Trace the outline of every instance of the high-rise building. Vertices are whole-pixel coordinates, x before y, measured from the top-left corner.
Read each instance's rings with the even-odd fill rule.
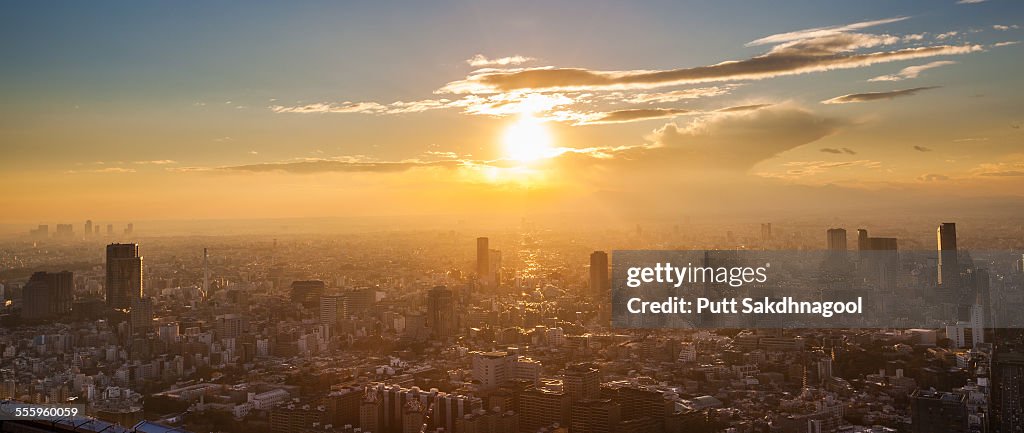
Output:
[[[858,250],[868,250],[869,239],[867,229],[857,229],[858,237]]]
[[[763,243],[769,242],[773,240],[772,229],[772,223],[761,223],[761,238]]]
[[[958,261],[957,250],[956,227],[955,223],[942,223],[937,229],[938,268],[937,273],[937,280],[939,287],[950,293],[954,293],[960,287],[960,270]]]
[[[152,299],[147,297],[133,300],[131,310],[129,314],[133,333],[138,334],[144,334],[153,329],[154,308]]]
[[[538,389],[532,389],[523,392],[519,397],[520,429],[524,432],[535,432],[541,428],[548,427],[556,423],[564,427],[569,424],[571,403],[568,395],[562,392]]]
[[[23,301],[22,318],[29,320],[55,319],[70,312],[72,308],[73,296],[73,273],[68,271],[60,272],[37,272],[32,275],[24,287],[22,297]]]
[[[114,228],[113,224],[107,224],[106,228],[106,232],[107,236],[113,236],[114,234]]]
[[[480,352],[474,353],[472,360],[472,377],[479,382],[482,389],[493,389],[505,383],[511,376],[511,367],[512,358],[507,352],[499,351],[494,352]]]
[[[454,297],[452,291],[444,286],[438,286],[428,290],[427,301],[427,321],[432,337],[437,340],[444,341],[454,336],[456,330]]]
[[[991,400],[989,405],[990,409],[990,431],[1015,433],[1024,431],[1024,353],[997,351],[993,357],[992,366]]]
[[[301,303],[306,306],[311,307],[317,304],[320,297],[324,292],[326,288],[325,282],[319,280],[306,280],[302,281],[292,281],[291,288],[290,298],[293,303]]]
[[[343,295],[325,295],[320,297],[319,302],[319,324],[332,325],[337,323],[343,307]]]
[[[600,372],[593,364],[587,363],[568,364],[563,373],[563,389],[569,396],[573,402],[584,400],[597,399],[601,397],[600,378]]]
[[[127,235],[132,235],[134,231],[134,224],[132,223],[128,223],[125,228],[124,230],[124,234]]]
[[[92,220],[86,220],[84,227],[84,235],[87,237],[93,234],[93,225]]]
[[[918,389],[911,394],[911,431],[915,433],[966,433],[968,429],[967,403],[965,395],[953,393]]]
[[[54,237],[59,238],[69,238],[73,237],[73,224],[56,224],[56,232],[54,233]]]
[[[569,430],[574,433],[611,433],[619,431],[619,425],[621,421],[621,407],[610,399],[587,399],[574,402],[571,407],[571,417]]]
[[[133,301],[141,297],[143,292],[143,259],[139,254],[139,244],[109,244],[106,250],[106,300],[108,306],[117,309],[130,309]]]
[[[845,229],[841,228],[832,228],[827,231],[827,247],[830,252],[847,252],[847,233]]]
[[[608,254],[603,251],[595,251],[590,254],[589,287],[591,292],[597,294],[602,294],[610,290],[609,269],[609,263]]]
[[[486,237],[478,237],[476,240],[476,254],[477,260],[476,265],[477,279],[485,279],[489,273],[490,267],[489,258],[490,260],[489,239]]]
[[[376,302],[376,291],[372,288],[367,287],[347,290],[342,293],[342,299],[341,318],[361,317],[369,313],[371,309]]]

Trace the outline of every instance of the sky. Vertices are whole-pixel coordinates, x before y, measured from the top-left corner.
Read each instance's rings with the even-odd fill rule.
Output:
[[[0,17],[0,182],[1,223],[30,224],[84,219],[147,220],[569,212],[597,215],[788,212],[821,214],[888,209],[961,212],[1021,203],[1024,180],[1024,78],[1024,3],[998,0],[785,2],[494,2],[484,1],[394,2],[5,2]]]

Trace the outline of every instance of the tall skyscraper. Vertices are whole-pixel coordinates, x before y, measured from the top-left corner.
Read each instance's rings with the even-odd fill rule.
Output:
[[[35,272],[23,289],[23,301],[22,318],[29,320],[40,320],[57,318],[71,311],[73,298],[73,273],[68,271],[60,272]]]
[[[954,291],[960,287],[960,272],[957,253],[956,227],[955,223],[942,223],[937,230],[938,267],[937,276],[938,285],[943,289],[947,291]]]
[[[485,279],[489,273],[490,267],[490,260],[489,239],[486,237],[478,237],[476,241],[477,249],[476,254],[477,258],[476,269],[478,279]]]
[[[127,309],[131,308],[133,301],[140,298],[143,292],[143,273],[142,258],[139,254],[139,244],[109,244],[106,250],[106,300],[108,306],[117,309]]]
[[[766,243],[772,241],[773,237],[772,232],[772,223],[761,223],[761,234],[762,242]]]
[[[869,248],[868,233],[866,229],[857,229],[858,239],[858,250],[867,250],[871,248]]]
[[[610,289],[609,270],[609,263],[608,254],[603,251],[595,251],[590,255],[589,286],[591,292],[597,294],[601,294]]]
[[[93,233],[93,225],[92,220],[88,220],[85,222],[84,231],[84,235],[87,237],[92,235]]]
[[[454,299],[453,292],[444,286],[438,286],[428,290],[427,303],[427,323],[434,339],[443,341],[452,337],[455,333],[456,328]]]
[[[114,228],[113,224],[107,224],[106,231],[107,236],[113,236],[114,232]]]
[[[153,302],[151,298],[138,298],[133,301],[130,313],[129,315],[133,334],[145,334],[153,329],[154,307]]]
[[[847,233],[845,229],[841,228],[832,228],[827,231],[827,247],[830,252],[847,252]]]

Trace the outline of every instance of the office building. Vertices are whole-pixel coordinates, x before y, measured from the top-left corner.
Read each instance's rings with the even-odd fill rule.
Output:
[[[954,293],[960,288],[960,269],[958,261],[956,226],[955,223],[942,223],[937,229],[937,239],[938,261],[937,280],[939,287],[948,293]]]
[[[326,288],[325,282],[318,280],[305,280],[303,281],[296,281],[292,282],[291,287],[290,298],[293,303],[300,303],[308,307],[311,307],[318,304],[319,299],[323,294]]]
[[[619,431],[619,425],[621,421],[621,409],[618,404],[609,399],[585,399],[587,400],[576,401],[572,404],[571,409],[570,431],[574,433],[613,433]]]
[[[589,283],[590,291],[595,294],[603,294],[610,290],[609,267],[609,261],[608,254],[603,251],[594,251],[590,256]]]
[[[845,229],[841,228],[832,228],[827,230],[827,249],[831,252],[841,252],[845,253],[847,250],[847,233]]]
[[[456,329],[456,323],[454,299],[453,292],[449,289],[443,286],[438,286],[429,290],[427,296],[427,324],[430,329],[431,336],[436,340],[443,341],[450,339],[454,336]]]
[[[568,364],[563,373],[563,389],[569,396],[573,402],[584,400],[598,399],[601,395],[600,380],[600,371],[592,364],[588,363]]]
[[[476,240],[476,268],[477,278],[482,280],[486,279],[487,276],[491,267],[489,261],[490,257],[489,240],[487,237],[478,237]]]
[[[915,433],[968,433],[968,422],[966,396],[961,394],[918,389],[911,394],[911,431]]]
[[[139,254],[139,244],[109,244],[106,249],[106,300],[109,307],[117,309],[130,309],[133,301],[140,298],[143,292],[143,259]]]
[[[60,272],[35,272],[23,288],[22,297],[23,301],[22,318],[28,320],[38,320],[55,319],[71,312],[73,299],[73,288],[74,280],[72,272],[68,271]]]
[[[556,423],[563,427],[569,425],[571,405],[569,396],[565,393],[539,389],[532,389],[523,392],[519,397],[520,429],[524,432],[534,432],[541,428],[551,426]]]

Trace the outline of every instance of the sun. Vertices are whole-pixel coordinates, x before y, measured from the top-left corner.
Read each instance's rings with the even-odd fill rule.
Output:
[[[508,126],[503,135],[503,142],[505,155],[509,159],[522,162],[529,162],[554,156],[555,150],[552,146],[552,135],[543,121],[532,116],[523,115],[514,123]]]

